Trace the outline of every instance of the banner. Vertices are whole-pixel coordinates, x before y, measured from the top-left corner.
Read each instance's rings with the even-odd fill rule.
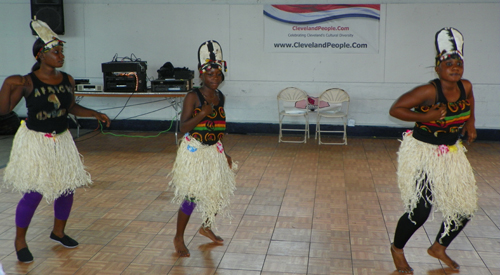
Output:
[[[376,4],[372,5],[325,4],[311,5],[264,5],[264,27],[265,31],[264,44],[265,51],[270,52],[325,53],[378,53],[379,45],[380,5]]]

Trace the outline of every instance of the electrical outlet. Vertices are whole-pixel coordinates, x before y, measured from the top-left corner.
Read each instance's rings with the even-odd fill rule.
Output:
[[[347,125],[351,127],[354,127],[355,125],[355,120],[354,119],[350,119],[349,118],[348,123]]]

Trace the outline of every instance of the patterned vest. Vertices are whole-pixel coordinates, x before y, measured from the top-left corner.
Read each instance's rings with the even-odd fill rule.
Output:
[[[455,102],[448,102],[442,91],[441,83],[439,79],[436,79],[430,82],[436,87],[438,102],[447,105],[446,114],[444,119],[430,122],[416,122],[413,133],[413,136],[417,139],[424,142],[436,145],[451,145],[455,144],[459,137],[461,129],[470,116],[470,102],[466,99],[466,95],[464,87],[461,81],[457,83],[460,90],[460,98]],[[425,113],[431,110],[432,106],[418,106],[414,108],[414,112]]]
[[[226,118],[224,108],[224,95],[218,90],[217,90],[219,98],[219,104],[213,107],[214,111],[212,114],[208,115],[195,127],[188,133],[193,137],[202,143],[208,145],[212,145],[223,139],[226,129]],[[193,90],[197,93],[200,103],[202,103],[205,101],[199,89]],[[201,105],[193,110],[192,118],[196,116],[201,112]]]

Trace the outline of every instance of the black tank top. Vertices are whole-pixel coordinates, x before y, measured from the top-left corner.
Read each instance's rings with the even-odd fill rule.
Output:
[[[55,85],[51,85],[44,83],[36,77],[36,76],[33,72],[28,75],[31,77],[33,84],[33,89],[29,96],[26,99],[26,105],[28,112],[26,125],[29,129],[40,132],[51,133],[55,132],[58,133],[64,132],[68,128],[67,111],[73,99],[73,89],[67,74],[63,72],[63,79],[61,83]]]

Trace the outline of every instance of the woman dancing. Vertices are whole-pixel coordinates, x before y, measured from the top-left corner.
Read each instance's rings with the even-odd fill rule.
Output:
[[[476,137],[474,110],[474,99],[472,85],[468,80],[462,79],[464,69],[462,33],[453,28],[443,28],[436,33],[436,47],[437,53],[435,70],[439,78],[403,94],[393,105],[390,110],[390,115],[405,121],[415,121],[414,130],[405,132],[398,154],[398,183],[406,212],[399,220],[395,232],[394,241],[391,245],[391,252],[397,271],[404,273],[414,272],[406,260],[403,249],[407,242],[417,229],[424,224],[431,212],[432,207],[441,212],[444,220],[432,246],[428,248],[428,254],[440,260],[454,270],[458,270],[460,266],[447,255],[446,249],[472,217],[477,209],[477,187],[472,168],[465,155],[466,149],[462,144],[462,136],[466,135],[469,143],[473,142]]]
[[[43,197],[49,202],[54,202],[54,224],[50,239],[59,243],[68,248],[78,247],[78,242],[65,234],[64,230],[71,211],[75,189],[92,183],[89,172],[85,171],[81,157],[76,147],[71,134],[68,129],[68,114],[72,114],[82,117],[93,117],[109,126],[111,122],[106,115],[83,107],[75,102],[74,93],[75,81],[70,75],[58,70],[64,65],[63,43],[44,21],[33,20],[30,25],[37,33],[39,37],[33,45],[33,54],[36,60],[31,73],[23,76],[15,75],[6,78],[0,91],[0,115],[9,114],[24,96],[27,109],[27,120],[22,122],[15,135],[9,161],[4,173],[4,184],[14,190],[19,191],[24,194],[17,207],[15,220],[16,224],[15,248],[18,260],[25,263],[33,262],[33,256],[27,246],[26,237],[27,230],[35,211]]]

